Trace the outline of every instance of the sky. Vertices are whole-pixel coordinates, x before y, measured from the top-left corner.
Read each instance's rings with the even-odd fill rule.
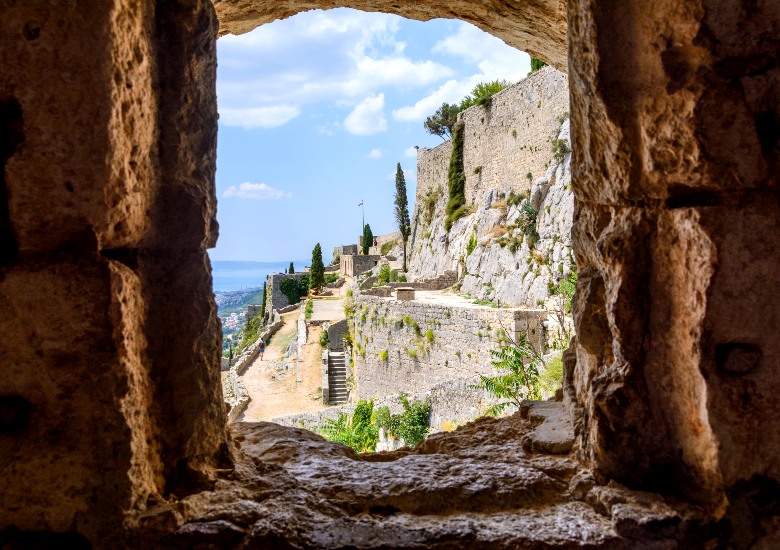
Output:
[[[260,27],[245,35],[221,37],[217,43],[217,89],[219,120],[216,177],[220,234],[216,248],[210,251],[211,260],[279,261],[311,257],[312,248],[319,242],[327,263],[335,245],[355,243],[362,230],[362,211],[375,236],[395,231],[394,204],[396,165],[400,163],[405,176],[411,216],[413,210],[416,184],[416,147],[436,147],[443,139],[426,133],[422,122],[444,102],[458,103],[477,83],[502,79],[515,83],[530,72],[530,57],[469,24],[455,20],[411,21],[392,15],[339,9],[310,11]]]

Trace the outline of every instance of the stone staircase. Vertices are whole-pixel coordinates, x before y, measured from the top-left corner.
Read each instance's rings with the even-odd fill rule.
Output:
[[[329,396],[329,404],[339,404],[346,403],[348,398],[348,391],[346,383],[347,371],[344,352],[330,352],[328,358],[328,374]]]

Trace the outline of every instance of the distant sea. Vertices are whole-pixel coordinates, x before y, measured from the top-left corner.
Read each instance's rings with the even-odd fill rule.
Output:
[[[221,291],[234,291],[262,287],[268,274],[286,272],[289,266],[289,261],[283,262],[223,261],[212,261],[213,290],[216,292]],[[295,271],[301,271],[308,262],[304,260],[298,260],[294,262]]]

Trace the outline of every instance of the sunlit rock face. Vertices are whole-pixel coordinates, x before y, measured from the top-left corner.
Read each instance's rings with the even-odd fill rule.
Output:
[[[566,2],[562,0],[527,0],[520,3],[463,0],[426,2],[384,0],[350,1],[326,0],[322,1],[300,0],[268,1],[258,0],[213,0],[220,22],[219,35],[246,33],[262,24],[289,17],[298,13],[314,9],[330,9],[340,7],[347,7],[369,12],[379,12],[395,14],[411,19],[425,21],[436,18],[458,19],[469,22],[501,39],[509,45],[528,52],[562,71],[567,71],[566,30]]]

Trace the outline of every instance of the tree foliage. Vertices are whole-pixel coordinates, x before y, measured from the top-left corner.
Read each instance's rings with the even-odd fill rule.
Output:
[[[531,73],[535,72],[546,66],[547,66],[547,64],[539,59],[532,57],[531,60]]]
[[[496,80],[496,81],[481,83],[477,84],[471,92],[463,98],[460,104],[453,104],[443,103],[434,114],[426,118],[424,125],[425,130],[429,133],[440,137],[445,140],[454,136],[453,131],[456,124],[458,114],[468,108],[475,105],[488,106],[494,94],[508,87],[510,83],[504,80]]]
[[[464,137],[463,133],[464,124],[460,121],[453,129],[452,149],[450,162],[448,170],[448,188],[449,200],[446,206],[445,230],[449,231],[453,223],[459,218],[465,215],[465,185],[466,181],[463,163],[463,153]]]
[[[310,271],[310,275],[309,288],[314,291],[319,292],[325,284],[324,279],[324,266],[323,264],[321,247],[318,242],[313,249]]]
[[[425,130],[429,133],[440,137],[446,140],[452,137],[453,128],[457,121],[457,115],[462,110],[460,106],[456,104],[443,103],[434,114],[426,118],[424,125]]]
[[[388,407],[379,407],[374,414],[374,422],[378,428],[383,428],[389,434],[402,439],[405,445],[414,446],[423,440],[428,433],[429,428],[430,403],[427,399],[411,402],[404,393],[399,393],[399,399],[403,407],[403,412],[391,415]]]
[[[338,442],[348,446],[358,452],[371,452],[375,450],[378,439],[378,428],[372,421],[373,401],[360,400],[351,418],[346,413],[339,413],[337,420],[326,419],[325,423],[320,429],[321,435],[330,441]]]
[[[364,255],[368,255],[369,249],[373,244],[373,234],[369,224],[365,224],[363,234],[361,245],[362,245],[362,251]]]
[[[409,217],[407,192],[404,174],[399,162],[397,165],[396,178],[395,211],[395,218],[402,238],[403,246],[403,271],[407,270],[406,253],[407,243],[411,232],[410,215]]]
[[[308,275],[303,275],[300,277],[289,277],[282,280],[280,284],[280,290],[288,299],[288,304],[295,304],[299,302],[301,297],[307,295],[309,287],[310,279]]]
[[[461,111],[475,105],[488,106],[490,103],[494,94],[504,89],[510,85],[506,80],[495,80],[495,81],[477,84],[471,92],[462,101],[460,107]]]
[[[502,346],[497,350],[489,350],[495,358],[493,365],[502,373],[493,377],[480,375],[480,384],[469,387],[486,391],[495,397],[504,400],[489,408],[487,412],[492,416],[497,416],[508,406],[513,405],[519,408],[522,400],[527,399],[541,400],[540,380],[540,369],[543,365],[543,357],[533,347],[529,341],[527,334],[521,334],[517,342]]]
[[[291,261],[289,265],[288,272],[290,274],[295,274],[294,263]]]
[[[267,284],[265,281],[263,284],[262,299],[260,313],[261,317],[264,317],[265,315],[266,306],[267,302]]]

